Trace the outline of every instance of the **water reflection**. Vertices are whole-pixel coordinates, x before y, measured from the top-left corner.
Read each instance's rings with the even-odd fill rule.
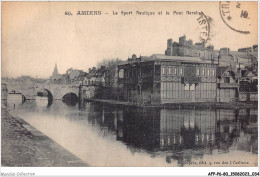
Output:
[[[21,116],[38,128],[42,128],[42,131],[52,130],[57,132],[47,135],[49,136],[83,159],[85,159],[91,165],[118,166],[123,164],[127,166],[136,166],[142,164],[145,166],[161,166],[167,164],[175,166],[182,166],[197,159],[222,158],[223,153],[227,159],[235,158],[234,155],[239,159],[253,157],[257,161],[258,138],[257,113],[257,109],[238,109],[234,110],[226,109],[174,110],[127,107],[114,106],[110,105],[91,102],[83,102],[70,105],[54,100],[51,105],[45,100],[37,100],[35,101],[27,101],[22,104],[18,104],[15,111]],[[123,159],[118,159],[115,163],[115,156],[123,157]],[[60,128],[60,123],[63,123],[66,130]],[[96,151],[98,151],[98,156],[91,158]],[[12,110],[12,102],[10,105],[8,99],[8,107]],[[70,138],[59,137],[62,129],[62,135]],[[108,153],[113,157],[109,158]],[[99,155],[103,162],[100,162]],[[77,146],[74,144],[81,142]],[[128,161],[123,161],[125,157]]]
[[[177,160],[179,164],[184,165],[184,162],[191,162],[193,156],[201,157],[205,154],[212,155],[215,149],[219,153],[228,153],[236,150],[249,152],[257,155],[258,142],[257,113],[257,109],[238,109],[234,110],[226,109],[189,110],[172,110],[158,109],[128,108],[120,107],[122,108],[113,107],[103,104],[93,104],[89,103],[85,105],[85,110],[92,106],[94,111],[98,113],[98,116],[88,119],[93,124],[91,125],[100,126],[104,131],[116,133],[116,140],[121,141],[128,146],[138,150],[140,149],[144,149],[151,153],[156,152],[166,152],[166,162],[171,164],[172,160]],[[169,151],[173,152],[173,155],[168,155]]]

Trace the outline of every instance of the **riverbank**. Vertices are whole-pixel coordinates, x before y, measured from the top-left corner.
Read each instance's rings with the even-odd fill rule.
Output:
[[[143,105],[130,102],[125,102],[114,100],[92,99],[94,100],[91,101],[105,103],[109,104],[127,106],[141,107],[150,108],[157,108],[176,109],[203,109],[208,108],[227,109],[235,109],[244,108],[246,109],[253,108],[257,109],[258,107],[258,102],[226,102],[228,103],[222,102],[193,102],[175,103],[155,104],[154,105],[152,104]]]
[[[20,118],[12,115],[9,112],[6,107],[1,107],[1,143],[1,162],[2,166],[19,167],[84,167],[89,165],[62,147],[45,135]]]

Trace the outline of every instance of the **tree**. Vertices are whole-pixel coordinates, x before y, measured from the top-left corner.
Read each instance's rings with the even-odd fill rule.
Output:
[[[123,61],[121,59],[117,58],[113,58],[109,59],[103,59],[102,61],[98,61],[97,64],[97,68],[100,68],[102,66],[108,67],[115,66],[121,63]]]

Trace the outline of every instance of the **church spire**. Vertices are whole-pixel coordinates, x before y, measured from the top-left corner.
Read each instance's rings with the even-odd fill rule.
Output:
[[[60,74],[58,73],[57,64],[55,62],[55,67],[53,72],[53,76]]]

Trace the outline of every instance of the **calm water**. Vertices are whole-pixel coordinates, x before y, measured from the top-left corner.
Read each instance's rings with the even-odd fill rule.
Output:
[[[223,109],[183,110],[149,109],[120,107],[97,103],[89,102],[73,105],[59,101],[48,102],[46,98],[37,97],[35,101],[26,101],[21,104],[21,99],[16,95],[9,95],[7,105],[9,110],[18,115],[62,146],[92,166],[184,166],[197,165],[206,166],[210,163],[226,161],[235,167],[237,161],[249,162],[249,166],[257,166],[258,133],[257,130],[257,109],[239,109],[235,110]],[[203,161],[208,163],[201,165]]]

